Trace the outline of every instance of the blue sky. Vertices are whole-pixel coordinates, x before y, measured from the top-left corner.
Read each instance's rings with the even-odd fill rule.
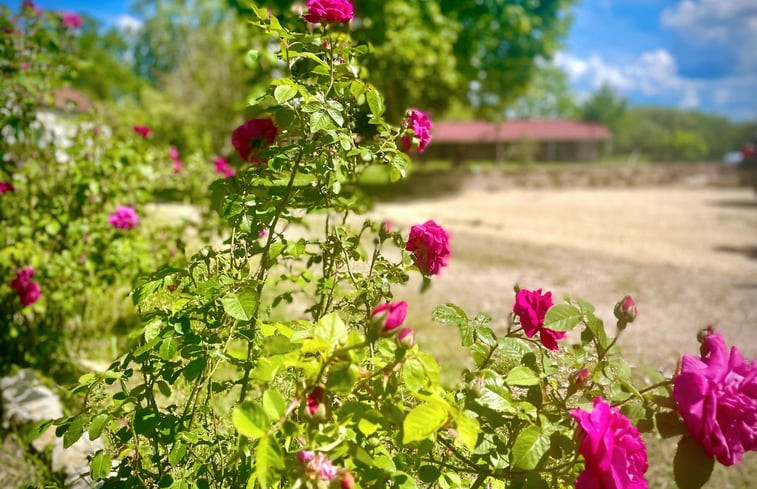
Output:
[[[608,83],[625,95],[635,104],[648,104],[690,108],[722,114],[738,120],[757,119],[757,0],[579,0],[573,11],[574,21],[564,47],[555,59],[555,63],[568,72],[573,89],[583,97],[603,83]],[[48,9],[85,12],[111,24],[127,25],[135,20],[128,16],[130,0],[35,0],[39,6]],[[5,2],[16,8],[20,0]]]

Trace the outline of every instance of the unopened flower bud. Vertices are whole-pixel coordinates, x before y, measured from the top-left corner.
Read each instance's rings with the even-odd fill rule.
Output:
[[[377,330],[383,335],[390,336],[398,332],[400,327],[405,320],[408,304],[404,301],[381,304],[374,309],[371,315],[373,328]]]
[[[483,395],[485,390],[485,383],[483,377],[479,376],[472,381],[469,386],[472,394],[477,398]]]
[[[353,474],[349,471],[344,471],[340,477],[340,485],[341,489],[353,489],[355,486],[355,479]]]
[[[620,329],[624,328],[627,324],[632,322],[636,319],[637,313],[637,308],[631,296],[627,295],[616,304],[614,310],[614,315],[618,320]]]
[[[584,368],[575,372],[572,376],[572,383],[578,387],[585,386],[589,379],[589,371]]]
[[[315,421],[324,421],[327,419],[328,407],[324,389],[319,386],[313,389],[306,399],[306,404],[305,411],[308,416]]]
[[[413,329],[409,328],[403,328],[398,334],[396,338],[398,344],[401,348],[405,349],[409,349],[413,347],[415,343],[415,333]]]

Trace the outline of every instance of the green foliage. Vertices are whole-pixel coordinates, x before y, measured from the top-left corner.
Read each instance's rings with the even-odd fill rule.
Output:
[[[624,121],[628,108],[628,100],[621,95],[617,93],[607,84],[603,84],[600,88],[591,95],[583,104],[580,109],[581,113],[581,118],[586,121],[597,122],[604,124],[615,134],[619,133],[623,126]]]

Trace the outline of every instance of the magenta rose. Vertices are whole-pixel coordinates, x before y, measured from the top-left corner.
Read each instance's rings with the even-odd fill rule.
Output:
[[[250,163],[261,163],[259,157],[260,153],[266,151],[274,141],[278,134],[278,130],[274,124],[273,120],[269,118],[250,119],[235,129],[232,135],[232,144],[235,148],[242,159]]]
[[[302,450],[297,453],[296,458],[298,462],[304,469],[306,477],[311,480],[315,480],[330,481],[338,475],[338,470],[327,457],[323,453],[306,450]]]
[[[133,127],[133,131],[138,134],[145,138],[149,138],[151,136],[152,132],[150,128],[146,126],[138,125],[134,125]]]
[[[724,338],[720,333],[707,335],[703,340],[700,359],[687,355],[683,356],[681,370],[674,378],[673,399],[677,402],[679,411],[692,437],[702,445],[707,453],[726,466],[739,464],[745,452],[757,450],[757,371],[752,362],[745,361],[735,345],[728,351]]]
[[[328,401],[325,390],[321,387],[317,386],[306,396],[306,411],[309,417],[317,421],[323,421],[327,418],[328,412]]]
[[[517,294],[513,309],[514,314],[519,317],[521,325],[525,333],[529,338],[534,336],[538,331],[542,343],[545,347],[551,350],[558,350],[558,345],[557,341],[565,337],[567,333],[563,331],[556,331],[543,327],[545,318],[547,311],[553,304],[551,292],[547,292],[543,294],[541,289],[534,291],[520,289]]]
[[[408,305],[406,301],[399,301],[397,302],[387,303],[379,305],[372,311],[371,315],[380,328],[382,334],[390,335],[396,333],[404,321],[407,313]]]
[[[436,275],[440,273],[442,267],[446,266],[451,253],[449,242],[449,234],[440,226],[436,224],[432,219],[423,224],[412,226],[408,240],[406,244],[406,250],[412,252],[415,264],[424,275]]]
[[[315,23],[346,23],[354,18],[354,8],[351,2],[347,0],[307,0],[307,13],[304,17],[308,22]]]
[[[407,118],[403,123],[403,127],[413,131],[413,136],[406,134],[402,137],[402,143],[406,151],[410,151],[414,145],[414,138],[418,140],[417,152],[422,153],[430,143],[432,138],[431,131],[433,124],[425,113],[416,109],[411,109]]]
[[[72,29],[76,29],[80,28],[83,24],[82,18],[78,14],[69,12],[62,13],[62,26],[66,28]]]
[[[108,222],[112,227],[120,229],[131,229],[137,226],[139,219],[134,208],[130,206],[119,206],[114,213],[109,216]]]
[[[222,157],[216,157],[213,161],[215,167],[215,171],[218,173],[223,174],[225,178],[229,178],[234,176],[236,172],[233,167],[229,166],[228,162]]]
[[[31,305],[37,301],[41,295],[41,289],[38,283],[31,280],[35,273],[34,267],[28,266],[16,272],[16,278],[10,283],[10,287],[15,290],[22,305],[25,306]]]
[[[3,194],[7,192],[15,192],[15,187],[9,182],[2,181],[1,183],[0,181],[0,194]]]
[[[648,485],[644,475],[648,467],[646,448],[637,428],[631,424],[629,419],[598,396],[594,401],[592,412],[572,409],[571,414],[578,424],[577,431],[577,438],[580,445],[579,450],[585,461],[585,468],[576,481],[575,489],[647,489]]]

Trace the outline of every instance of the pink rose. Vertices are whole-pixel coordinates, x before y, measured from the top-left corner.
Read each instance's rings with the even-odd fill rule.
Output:
[[[10,283],[10,287],[15,290],[22,305],[25,306],[31,305],[37,301],[41,295],[41,289],[38,283],[31,280],[35,273],[34,267],[29,266],[21,269],[16,272],[16,278]]]
[[[115,228],[122,229],[131,229],[137,226],[139,218],[135,210],[132,206],[119,206],[114,213],[110,215],[108,220],[110,225]]]
[[[9,182],[4,181],[0,182],[0,194],[3,194],[7,192],[15,192],[15,187]]]
[[[396,333],[404,321],[407,313],[408,305],[406,301],[399,301],[397,302],[387,303],[379,305],[372,311],[371,315],[375,323],[379,325],[382,334],[390,335]]]
[[[631,424],[628,418],[619,412],[617,408],[612,407],[598,396],[594,400],[593,411],[572,410],[571,414],[578,424],[577,438],[580,445],[579,450],[585,461],[585,468],[576,481],[575,489],[647,489],[648,485],[644,475],[648,467],[646,448],[637,428]]]
[[[236,173],[234,169],[228,163],[225,159],[219,156],[214,159],[213,162],[215,166],[215,172],[222,174],[227,178],[233,177]]]
[[[146,126],[138,125],[134,125],[133,128],[134,132],[140,135],[145,138],[149,138],[151,136],[152,132],[150,128]]]
[[[319,452],[315,452],[308,450],[300,450],[296,456],[297,460],[303,468],[308,479],[313,480],[317,480],[330,481],[337,476],[338,470],[324,454]]]
[[[543,295],[541,289],[534,291],[522,289],[517,293],[513,310],[514,314],[520,318],[520,323],[527,337],[532,338],[538,331],[540,334],[540,340],[545,347],[551,350],[558,350],[558,346],[557,341],[565,337],[567,333],[563,331],[556,331],[543,327],[546,314],[548,309],[553,305],[551,292],[547,292]]]
[[[415,264],[424,275],[436,275],[440,273],[442,267],[447,266],[447,261],[451,255],[448,233],[440,226],[436,224],[432,219],[423,224],[412,226],[406,246],[406,250],[410,251],[413,255]]]
[[[171,146],[169,150],[169,157],[173,160],[181,159],[180,158],[180,154],[177,148],[172,146]]]
[[[64,12],[62,15],[62,26],[66,28],[72,29],[76,29],[80,28],[83,24],[82,18],[78,14],[69,12]]]
[[[278,134],[278,130],[270,118],[250,119],[235,129],[232,135],[232,144],[236,149],[242,159],[250,163],[261,163],[259,157],[260,153],[266,151],[275,140]]]
[[[735,345],[729,352],[722,334],[714,333],[703,338],[701,360],[687,355],[683,356],[681,370],[674,378],[673,399],[677,402],[679,411],[692,437],[702,445],[707,453],[715,458],[722,464],[728,466],[740,463],[744,452],[757,450],[757,370],[752,363],[744,360]]]
[[[422,153],[430,143],[432,138],[431,131],[433,124],[425,113],[416,109],[411,109],[407,118],[403,123],[403,127],[413,131],[413,135],[405,134],[402,138],[402,143],[406,151],[410,151],[414,145],[414,139],[418,140],[417,152]]]
[[[304,17],[308,22],[315,23],[346,23],[354,18],[354,8],[351,2],[347,0],[308,0],[306,5],[308,12]]]

